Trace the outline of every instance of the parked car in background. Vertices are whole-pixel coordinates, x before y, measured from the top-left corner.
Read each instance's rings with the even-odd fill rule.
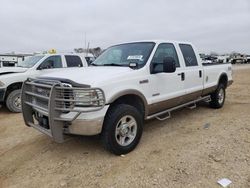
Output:
[[[30,57],[23,61],[19,62],[16,67],[6,67],[0,68],[0,102],[6,105],[9,110],[13,112],[21,112],[21,90],[23,82],[29,77],[34,78],[43,74],[48,73],[54,73],[62,69],[62,68],[81,67],[87,66],[87,63],[85,59],[78,55],[72,54],[47,54],[43,55],[37,55]]]
[[[230,56],[228,55],[218,55],[217,58],[217,62],[220,63],[228,63],[230,58]]]
[[[33,55],[31,54],[0,54],[0,68],[5,67],[14,67],[18,65],[18,63],[20,63],[31,56]]]
[[[199,54],[200,57],[203,63],[208,63],[212,64],[213,63],[218,63],[219,61],[217,56],[213,55]],[[221,61],[220,62],[221,64]]]
[[[250,63],[250,55],[247,55],[247,57],[246,55],[247,63]]]
[[[92,63],[95,59],[94,55],[90,53],[85,54],[84,52],[84,54],[85,58],[88,64],[88,65]]]
[[[88,67],[79,69],[65,70],[58,71],[44,75],[36,79],[29,79],[24,83],[22,93],[22,101],[23,115],[26,125],[34,128],[51,137],[57,142],[62,143],[66,134],[89,135],[95,135],[100,134],[105,148],[117,155],[128,153],[136,147],[140,140],[143,129],[144,120],[155,118],[159,120],[164,120],[170,117],[172,111],[184,107],[195,108],[197,102],[202,101],[209,102],[212,108],[220,108],[224,105],[226,94],[226,89],[232,82],[232,68],[231,64],[203,64],[197,52],[192,44],[184,42],[152,41],[135,42],[116,45],[109,48],[104,52]]]
[[[247,63],[247,59],[246,55],[241,54],[237,54],[237,53],[233,55],[230,57],[230,62],[233,64],[246,64]]]

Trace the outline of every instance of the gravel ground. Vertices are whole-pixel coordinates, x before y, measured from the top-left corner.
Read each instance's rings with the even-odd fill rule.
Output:
[[[239,188],[250,187],[250,71],[249,66],[236,66],[234,73],[234,84],[227,91],[227,98],[224,108],[217,110],[211,109],[205,104],[198,106],[195,110],[183,109],[175,112],[169,120],[161,122],[156,120],[146,122],[143,135],[140,143],[134,151],[124,156],[114,156],[103,149],[98,137],[74,137],[63,144],[54,143],[51,139],[35,130],[24,125],[21,114],[11,114],[4,108],[0,108],[0,187],[125,187],[220,187],[216,182],[222,178],[229,178],[232,182],[231,187]]]

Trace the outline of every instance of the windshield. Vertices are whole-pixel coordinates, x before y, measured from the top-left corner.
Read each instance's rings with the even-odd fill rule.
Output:
[[[132,43],[124,44],[113,46],[109,48],[98,57],[92,64],[92,65],[97,66],[130,66],[131,63],[136,63],[136,67],[139,68],[143,67],[146,63],[152,51],[155,44],[156,43],[150,42],[141,42],[137,43]]]
[[[33,67],[36,63],[44,57],[45,56],[33,56],[31,57],[30,57],[19,63],[18,64],[17,66],[20,67],[29,68]]]

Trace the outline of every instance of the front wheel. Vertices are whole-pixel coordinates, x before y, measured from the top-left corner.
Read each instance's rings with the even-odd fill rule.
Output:
[[[21,89],[19,89],[11,91],[7,97],[6,101],[6,105],[8,109],[12,112],[18,113],[21,112]]]
[[[212,108],[216,108],[217,109],[223,107],[225,101],[226,93],[225,86],[223,84],[219,84],[219,85],[215,92],[211,94],[211,100],[210,105]]]
[[[106,149],[115,154],[118,155],[129,153],[131,151],[136,147],[140,140],[142,134],[143,128],[143,118],[141,113],[134,107],[129,105],[123,104],[119,104],[115,106],[114,106],[108,111],[104,122],[102,134],[102,141]]]

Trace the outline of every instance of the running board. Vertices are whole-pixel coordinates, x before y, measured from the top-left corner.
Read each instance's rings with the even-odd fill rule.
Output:
[[[194,103],[192,104],[187,106],[187,108],[191,109],[195,109],[197,107],[196,103]]]
[[[156,119],[160,120],[158,121],[163,121],[167,119],[171,118],[171,113],[169,112],[167,112],[165,117],[164,117],[157,116]],[[163,115],[165,115],[164,113]]]
[[[153,119],[153,118],[157,118],[157,119],[162,121],[170,118],[171,116],[171,112],[178,109],[185,107],[188,107],[192,109],[196,107],[196,103],[199,102],[203,101],[208,102],[212,101],[211,100],[210,96],[206,96],[204,97],[200,97],[200,98],[178,106],[165,110],[161,112],[156,113],[152,115],[146,117],[146,120]],[[165,115],[166,113],[166,117],[162,118],[159,116]],[[190,106],[191,105],[193,106]]]

